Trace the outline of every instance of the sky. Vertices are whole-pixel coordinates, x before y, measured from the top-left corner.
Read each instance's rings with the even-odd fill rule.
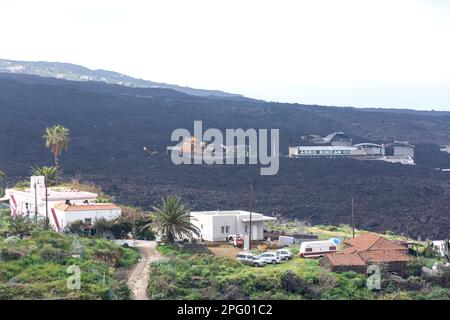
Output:
[[[450,110],[450,0],[278,0],[274,1],[258,0],[75,0],[1,0],[0,5],[0,58],[16,60],[38,60],[76,63],[94,69],[106,69],[149,80],[206,89],[217,89],[263,100],[309,104],[343,106]]]

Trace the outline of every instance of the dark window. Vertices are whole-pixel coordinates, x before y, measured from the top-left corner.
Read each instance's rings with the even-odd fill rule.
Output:
[[[331,246],[330,245],[329,250],[336,250],[336,246]]]
[[[305,252],[312,252],[312,248],[307,248],[306,247]]]

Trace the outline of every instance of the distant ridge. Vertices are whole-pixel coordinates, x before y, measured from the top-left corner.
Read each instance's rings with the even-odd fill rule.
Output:
[[[197,89],[175,85],[155,82],[131,77],[120,73],[106,70],[94,70],[78,65],[67,63],[39,61],[20,61],[0,59],[0,72],[7,73],[35,75],[75,81],[97,81],[139,88],[161,88],[170,89],[195,96],[207,96],[227,98],[239,98],[243,96],[229,93],[217,90],[213,90]]]

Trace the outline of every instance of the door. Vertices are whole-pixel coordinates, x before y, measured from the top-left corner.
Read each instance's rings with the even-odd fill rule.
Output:
[[[252,240],[257,240],[258,238],[258,225],[256,224],[252,224]]]

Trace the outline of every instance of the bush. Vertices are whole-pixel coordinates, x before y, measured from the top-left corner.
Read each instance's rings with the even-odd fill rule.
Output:
[[[440,256],[438,249],[430,242],[424,249],[422,253],[423,256],[427,258],[439,258]]]
[[[61,297],[80,299],[125,299],[129,297],[129,291],[124,282],[116,279],[115,265],[130,266],[138,260],[139,254],[133,249],[125,249],[109,241],[98,239],[77,238],[87,253],[78,258],[72,258],[71,253],[73,238],[53,231],[39,231],[22,240],[9,242],[6,247],[5,241],[0,239],[1,260],[0,267],[0,299],[39,299]],[[66,286],[67,276],[67,268],[71,265],[77,265],[81,269],[82,283],[81,290],[68,290]]]
[[[84,234],[84,222],[80,220],[77,220],[69,224],[65,227],[65,231],[68,233],[75,234],[81,236],[85,235]]]
[[[436,275],[432,277],[431,278],[431,282],[435,284],[444,288],[450,289],[450,267],[440,267],[440,272]]]
[[[122,254],[116,263],[116,266],[121,267],[129,267],[137,263],[139,259],[139,253],[135,250],[137,249],[127,248],[122,248]]]
[[[64,257],[69,254],[63,252],[62,250],[49,244],[44,244],[44,246],[39,249],[39,253],[45,261],[46,260],[60,260],[64,258]]]
[[[406,271],[406,275],[409,277],[417,277],[421,275],[422,273],[422,267],[425,266],[425,262],[421,259],[418,258],[411,261],[407,264]]]
[[[0,251],[0,260],[5,261],[10,261],[17,260],[25,256],[25,252],[12,248],[2,248]]]
[[[246,298],[246,294],[242,291],[240,287],[233,284],[228,284],[221,288],[222,296],[224,300],[241,300]]]
[[[304,296],[309,299],[313,299],[317,298],[317,290],[306,280],[300,277],[292,271],[288,270],[281,275],[281,286],[286,292],[291,293],[298,294]]]

